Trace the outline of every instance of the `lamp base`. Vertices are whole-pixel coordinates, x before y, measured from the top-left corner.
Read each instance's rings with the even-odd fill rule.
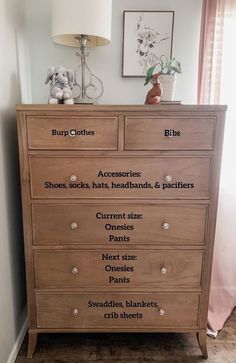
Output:
[[[102,81],[91,71],[86,61],[88,55],[87,46],[88,37],[85,35],[77,35],[76,38],[78,42],[79,46],[79,50],[76,54],[80,59],[78,68],[75,71],[75,79],[73,91],[74,97],[74,102],[80,104],[92,104],[102,96],[104,90]],[[81,79],[79,83],[79,78]],[[80,72],[80,78],[79,76]]]

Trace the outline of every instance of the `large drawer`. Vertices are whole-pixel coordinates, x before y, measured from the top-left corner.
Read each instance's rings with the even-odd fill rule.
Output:
[[[207,118],[181,117],[175,118],[165,117],[126,117],[125,122],[125,149],[128,150],[211,150],[214,148],[215,128],[215,118]]]
[[[43,117],[31,116],[27,118],[27,126],[28,148],[31,149],[53,149],[96,150],[117,150],[118,132],[118,117],[73,117],[45,116]]]
[[[119,243],[135,244],[140,243],[145,244],[150,243],[159,244],[157,243],[203,244],[205,241],[205,228],[207,213],[207,206],[201,205],[185,205],[180,206],[176,204],[167,205],[161,204],[142,203],[128,204],[90,204],[32,203],[33,240],[34,244],[67,244],[71,243],[104,244],[104,243],[113,245]]]
[[[176,198],[209,198],[209,191],[211,168],[211,157],[112,157],[83,157],[79,158],[73,157],[50,157],[30,156],[31,198]]]
[[[63,328],[88,329],[92,331],[97,331],[110,328],[114,331],[128,331],[137,328],[140,330],[147,328],[153,328],[154,330],[160,328],[196,328],[198,324],[199,295],[192,293],[178,293],[174,294],[160,293],[119,293],[114,294],[103,292],[105,293],[67,294],[46,294],[40,293],[36,295],[37,323],[37,328]]]
[[[39,250],[41,251],[34,251],[35,280],[36,288],[57,288],[80,287],[114,287],[125,288],[137,286],[142,287],[174,286],[189,287],[200,287],[201,283],[201,273],[203,257],[203,252],[198,250],[180,250],[158,251],[154,250],[142,251],[119,250],[71,251]]]

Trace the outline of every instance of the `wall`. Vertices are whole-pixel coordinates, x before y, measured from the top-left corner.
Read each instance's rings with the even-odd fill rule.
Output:
[[[201,6],[202,0],[113,0],[112,42],[109,46],[97,48],[91,51],[91,56],[89,63],[92,69],[104,82],[105,91],[100,103],[107,104],[142,104],[148,88],[143,86],[143,78],[121,78],[123,23],[123,10],[175,10],[175,26],[174,33],[173,54],[177,59],[181,61],[183,72],[177,84],[176,91],[176,99],[180,99],[185,103],[196,103],[196,92],[199,36]],[[50,9],[50,1],[44,0],[36,2],[32,0],[27,0],[27,15],[29,32],[32,86],[32,95],[33,103],[43,103],[47,102],[49,89],[44,83],[46,76],[47,70],[50,65],[62,64],[75,70],[77,64],[76,62],[75,49],[54,44],[51,38]]]
[[[16,347],[18,337],[26,318],[25,309],[26,300],[25,295],[24,267],[20,196],[19,183],[18,151],[16,129],[16,123],[15,104],[21,102],[20,91],[20,83],[18,77],[18,64],[17,53],[22,32],[24,16],[24,8],[18,0],[0,0],[0,77],[1,81],[0,94],[0,203],[1,213],[0,220],[0,326],[0,363],[13,362],[14,356],[13,348]],[[22,54],[22,60],[25,54]]]

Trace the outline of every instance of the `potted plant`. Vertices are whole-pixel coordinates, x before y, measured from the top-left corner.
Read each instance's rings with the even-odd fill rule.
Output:
[[[182,73],[181,68],[181,64],[175,58],[169,59],[164,55],[163,54],[160,58],[160,62],[157,63],[148,69],[145,81],[145,85],[149,83],[152,78],[154,74],[154,69],[155,71],[156,69],[159,74],[159,81],[161,82],[163,89],[163,94],[161,98],[164,101],[173,101],[175,86],[176,78],[176,74],[178,74]]]

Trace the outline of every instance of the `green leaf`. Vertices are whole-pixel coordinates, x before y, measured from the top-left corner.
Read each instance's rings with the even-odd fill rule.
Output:
[[[178,69],[178,73],[182,73],[181,69],[181,65],[180,62],[176,61],[176,65]]]
[[[182,73],[181,69],[181,65],[180,62],[177,61],[175,57],[170,59],[165,55],[161,55],[160,57],[160,61],[161,71],[160,69],[161,74],[166,75],[178,73]]]
[[[148,69],[144,85],[147,85],[150,81],[152,77],[154,70],[156,66],[155,64],[154,66],[153,66]]]
[[[181,73],[181,71],[179,70],[180,69],[174,66],[171,67],[171,68],[174,72],[175,73]]]

